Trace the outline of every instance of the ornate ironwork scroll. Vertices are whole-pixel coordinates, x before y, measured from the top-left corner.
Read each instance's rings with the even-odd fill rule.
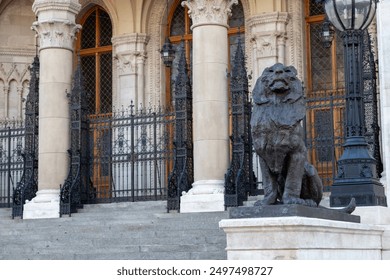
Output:
[[[38,126],[39,104],[39,59],[36,55],[30,69],[31,76],[29,88],[29,93],[26,100],[25,121],[25,148],[23,156],[24,158],[24,170],[20,182],[19,181],[13,195],[12,218],[19,217],[23,218],[23,208],[26,200],[30,200],[35,197],[38,189],[37,183],[38,175]]]
[[[241,40],[239,40],[235,55],[230,79],[231,95],[232,132],[231,138],[232,152],[232,157],[230,166],[225,175],[225,207],[234,207],[241,206],[247,198],[248,194],[254,195],[256,190],[256,184],[254,178],[252,162],[252,148],[250,128],[251,104],[248,98],[248,77],[245,65],[245,59],[244,52],[242,47]]]
[[[180,210],[180,197],[183,191],[187,191],[190,189],[193,182],[193,158],[192,125],[192,92],[191,81],[189,77],[185,55],[184,46],[182,46],[178,69],[178,73],[175,86],[175,114],[176,120],[175,127],[174,154],[175,156],[174,167],[168,178],[167,210]]]
[[[95,195],[89,177],[88,158],[89,152],[88,131],[87,108],[85,97],[86,95],[83,86],[83,80],[80,63],[79,63],[74,75],[73,87],[71,93],[68,94],[69,100],[71,123],[70,129],[71,135],[71,146],[68,151],[70,158],[70,164],[68,176],[61,188],[60,195],[60,216],[73,213],[77,211],[77,208],[81,208],[83,203]]]
[[[378,102],[377,98],[378,94],[377,89],[377,73],[371,38],[369,32],[366,30],[363,35],[363,95],[365,123],[365,135],[370,153],[376,159],[376,167],[377,177],[380,178],[383,171],[383,165],[380,153],[380,130],[378,116]]]

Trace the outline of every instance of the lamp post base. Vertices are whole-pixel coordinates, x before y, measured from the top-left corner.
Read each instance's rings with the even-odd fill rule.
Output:
[[[350,182],[348,183],[335,183],[331,188],[330,203],[330,207],[343,207],[348,205],[352,197],[354,197],[356,201],[356,206],[387,206],[387,200],[385,195],[384,188],[380,182],[374,179],[372,180],[368,180],[364,182],[360,181],[355,183]]]

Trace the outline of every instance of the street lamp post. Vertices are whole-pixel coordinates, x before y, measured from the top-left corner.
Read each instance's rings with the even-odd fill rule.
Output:
[[[363,63],[363,53],[362,49],[363,35],[364,30],[369,26],[375,14],[377,4],[377,0],[323,0],[325,6],[325,10],[329,20],[338,30],[342,31],[342,35],[344,42],[344,58],[346,101],[346,123],[344,151],[338,162],[338,173],[331,188],[330,205],[332,207],[346,206],[352,197],[354,197],[358,206],[387,206],[386,197],[384,193],[384,189],[377,176],[375,159],[369,154],[367,142],[365,136],[363,90],[363,79],[362,75]]]

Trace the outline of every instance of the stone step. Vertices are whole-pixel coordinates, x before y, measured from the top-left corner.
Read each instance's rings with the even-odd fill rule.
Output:
[[[167,213],[166,208],[166,201],[87,205],[77,213],[57,219],[25,220],[18,218],[11,220],[11,209],[0,209],[0,259],[159,259],[226,259],[226,235],[218,226],[220,220],[227,218],[228,212],[194,213],[178,213],[174,211]]]

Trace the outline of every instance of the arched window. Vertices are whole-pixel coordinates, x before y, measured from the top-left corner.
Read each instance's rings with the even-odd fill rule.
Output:
[[[311,94],[316,94],[316,92],[327,91],[336,91],[344,88],[344,72],[343,49],[343,44],[340,31],[336,30],[335,37],[330,47],[325,47],[322,42],[321,37],[321,32],[322,24],[325,18],[325,12],[322,4],[312,0],[306,0],[306,26],[309,52],[307,57],[308,65],[308,88]]]
[[[184,50],[186,54],[187,62],[190,66],[190,70],[192,67],[192,30],[191,32],[192,21],[188,14],[188,8],[181,5],[182,0],[176,0],[171,7],[168,19],[168,36],[176,51],[175,56],[176,57],[174,61],[171,69],[167,69],[166,75],[167,79],[166,96],[167,103],[172,103],[174,96],[174,82],[176,79],[178,72],[178,64],[181,51],[180,44],[183,39],[184,43]],[[238,38],[242,38],[241,43],[244,44],[245,22],[243,6],[239,0],[238,5],[233,5],[232,10],[232,16],[229,20],[228,38],[229,48],[229,69],[231,63],[233,60],[238,41]]]
[[[81,67],[84,79],[84,88],[87,94],[88,114],[106,114],[112,112],[112,47],[111,43],[112,33],[112,25],[109,15],[100,6],[95,6],[87,12],[81,20],[82,30],[79,35],[78,45],[77,50],[81,60]]]

